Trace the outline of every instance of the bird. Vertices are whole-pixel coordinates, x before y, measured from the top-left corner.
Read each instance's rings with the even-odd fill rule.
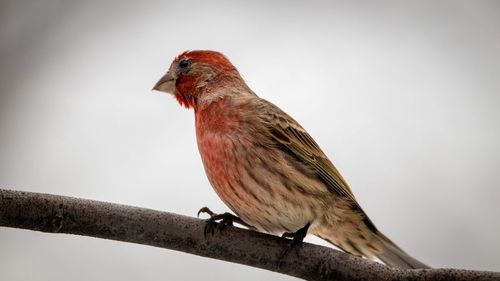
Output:
[[[217,194],[242,223],[257,231],[280,235],[301,241],[307,233],[315,235],[348,253],[371,260],[378,259],[388,266],[402,269],[429,268],[425,264],[410,256],[382,233],[378,229],[360,206],[347,182],[311,136],[300,124],[277,106],[254,93],[246,83],[235,66],[221,52],[206,50],[188,50],[176,56],[168,70],[152,88],[173,95],[181,106],[194,110],[197,144],[208,180]],[[200,209],[214,215],[208,208]]]

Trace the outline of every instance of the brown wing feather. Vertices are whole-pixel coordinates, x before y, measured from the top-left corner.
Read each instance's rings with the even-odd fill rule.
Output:
[[[259,116],[268,130],[269,136],[272,140],[288,149],[297,158],[303,163],[311,168],[326,184],[331,192],[338,195],[346,197],[356,202],[351,190],[339,172],[313,139],[295,120],[273,104],[260,98],[259,102],[260,112],[266,113]]]
[[[258,118],[264,122],[269,138],[277,144],[282,146],[300,161],[304,164],[312,169],[316,174],[326,185],[331,193],[350,199],[351,206],[360,216],[360,220],[374,233],[378,233],[377,228],[363,210],[356,200],[347,183],[336,168],[309,134],[291,117],[275,105],[263,99],[259,99],[256,104],[259,113]]]

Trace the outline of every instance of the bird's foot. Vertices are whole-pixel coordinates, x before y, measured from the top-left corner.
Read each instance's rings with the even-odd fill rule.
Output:
[[[220,214],[216,214],[207,207],[202,207],[197,214],[198,218],[201,213],[206,213],[211,216],[207,220],[207,224],[204,231],[205,237],[209,233],[214,235],[215,230],[221,231],[227,226],[233,226],[233,223],[237,223],[250,228],[252,227],[246,223],[240,218],[232,214],[227,212]]]
[[[278,260],[278,269],[281,265],[281,263],[284,257],[295,247],[303,242],[303,240],[306,236],[311,223],[309,222],[303,227],[294,233],[284,232],[281,237],[286,238],[291,238],[292,240],[287,246],[281,254]]]

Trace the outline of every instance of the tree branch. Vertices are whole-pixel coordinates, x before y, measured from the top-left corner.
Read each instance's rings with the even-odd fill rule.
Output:
[[[170,249],[251,266],[285,274],[308,280],[444,280],[500,280],[500,273],[451,269],[437,269],[403,270],[394,269],[329,248],[307,243],[295,248],[284,257],[278,268],[278,258],[289,242],[279,237],[229,226],[212,234],[204,235],[206,221],[180,215],[148,209],[89,200],[53,195],[0,189],[0,226],[20,228],[52,233],[67,233],[141,244]]]

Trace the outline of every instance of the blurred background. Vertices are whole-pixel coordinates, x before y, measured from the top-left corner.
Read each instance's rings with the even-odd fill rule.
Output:
[[[187,49],[211,49],[221,51],[229,57],[255,92],[278,105],[302,123],[344,175],[361,204],[378,227],[412,255],[432,266],[500,271],[500,176],[500,3],[496,1],[385,1],[371,2],[343,1],[202,1],[107,1],[5,0],[0,3],[0,187],[4,188],[64,195],[126,204],[195,216],[200,207],[207,206],[218,213],[228,210],[212,190],[205,176],[195,141],[193,112],[180,107],[171,96],[149,90],[164,73],[175,56]],[[0,280],[57,280],[69,275],[74,280],[197,280],[216,275],[218,280],[289,280],[294,278],[257,269],[157,248],[78,236],[48,234],[0,227]],[[307,238],[309,242],[326,244],[316,238]]]

